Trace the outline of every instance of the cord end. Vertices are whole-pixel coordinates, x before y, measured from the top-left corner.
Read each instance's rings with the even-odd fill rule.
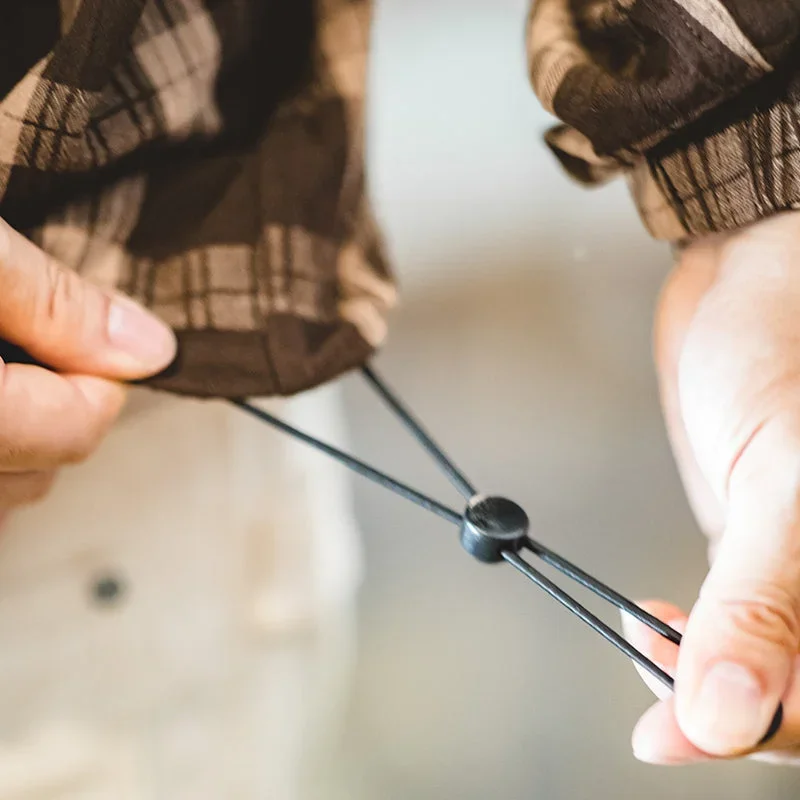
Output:
[[[767,732],[759,743],[759,746],[763,746],[773,739],[780,729],[783,722],[784,714],[783,703],[779,704],[779,705],[775,715]]]

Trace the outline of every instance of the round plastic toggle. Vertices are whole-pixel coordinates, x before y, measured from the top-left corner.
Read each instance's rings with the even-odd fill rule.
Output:
[[[470,500],[462,521],[460,537],[463,548],[478,560],[485,563],[496,563],[502,560],[503,551],[515,552],[519,550],[528,534],[529,524],[528,516],[522,508],[512,501],[502,497],[484,497],[479,495]]]

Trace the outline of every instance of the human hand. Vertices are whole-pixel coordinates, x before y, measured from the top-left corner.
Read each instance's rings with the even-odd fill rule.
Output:
[[[749,755],[762,759],[800,761],[800,419],[800,213],[790,212],[729,236],[713,237],[693,245],[684,254],[664,290],[657,317],[655,349],[667,425],[687,492],[702,528],[709,537],[712,566],[690,615],[666,603],[645,604],[650,612],[685,631],[680,649],[651,635],[635,622],[626,625],[627,636],[676,678],[675,693],[644,714],[633,735],[634,752],[642,760],[666,765]],[[757,746],[782,700],[785,716],[779,732],[762,749]]]
[[[77,274],[60,266],[36,246],[0,220],[0,338],[21,347],[41,363],[49,365],[54,371],[35,366],[0,362],[0,520],[13,508],[38,500],[47,492],[59,467],[86,459],[99,443],[124,405],[125,391],[120,382],[154,375],[170,363],[175,353],[175,337],[165,325],[127,299],[114,296],[81,279]]]

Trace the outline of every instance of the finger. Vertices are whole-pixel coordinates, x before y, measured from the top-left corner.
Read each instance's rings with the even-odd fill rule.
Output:
[[[722,756],[733,755],[752,749],[764,736],[789,685],[800,640],[800,522],[798,518],[798,477],[800,473],[800,428],[795,432],[792,420],[775,419],[764,426],[748,445],[731,472],[726,530],[717,548],[716,559],[690,617],[680,651],[676,684],[676,712],[681,729],[700,750]]]
[[[635,647],[669,675],[674,676],[678,658],[678,646],[674,644],[644,624],[622,612],[622,621],[625,638]],[[681,634],[685,628],[687,616],[676,606],[660,601],[650,601],[638,603],[641,608],[667,624]],[[645,684],[661,701],[672,696],[672,692],[653,676],[639,665],[634,663],[637,672]]]
[[[0,525],[2,525],[2,520],[8,510],[38,502],[46,496],[52,487],[56,476],[56,471],[50,471],[11,473],[0,473]]]
[[[157,373],[170,364],[175,354],[175,336],[168,327],[131,301],[103,291],[57,263],[34,244],[0,220],[0,336],[27,351],[40,362],[61,371],[90,374],[122,380],[138,379]]]
[[[783,717],[781,725],[775,736],[768,742],[754,749],[752,753],[756,754],[769,752],[774,753],[779,753],[800,747],[800,658],[796,654],[792,661],[787,688],[782,698],[783,708]]]
[[[98,378],[83,376],[63,376],[37,367],[17,364],[7,365],[0,363],[0,472],[28,472],[53,469],[62,465],[81,461],[91,453],[105,434],[123,406],[126,393],[121,385]]]
[[[641,718],[634,731],[633,746],[636,757],[648,763],[670,765],[695,763],[715,758],[696,747],[685,735],[678,724],[673,699],[653,707]],[[776,737],[759,750],[740,754],[755,760],[770,763],[796,763],[800,758],[800,659],[795,659],[795,667],[790,689],[784,701],[785,711],[784,721]]]
[[[637,723],[632,738],[632,746],[635,757],[642,762],[656,765],[671,766],[705,762],[714,758],[693,745],[682,732],[677,722],[674,707],[674,698],[669,698],[650,708]]]

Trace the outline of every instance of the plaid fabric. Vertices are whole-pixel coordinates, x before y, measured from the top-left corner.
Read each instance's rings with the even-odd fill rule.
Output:
[[[363,362],[383,340],[396,292],[366,198],[364,166],[364,107],[370,15],[369,0],[27,0],[0,10],[0,42],[8,55],[0,66],[0,214],[66,265],[109,288],[128,293],[167,320],[178,333],[181,354],[175,365],[151,384],[164,389],[201,396],[288,395],[313,386]],[[655,236],[674,241],[738,227],[780,210],[800,207],[800,8],[795,0],[534,0],[528,31],[532,83],[544,106],[563,121],[546,136],[550,146],[573,177],[592,184],[626,173],[645,223]]]
[[[796,0],[534,0],[528,31],[531,82],[546,108],[562,121],[545,138],[570,175],[587,184],[600,183],[622,172],[627,175],[642,218],[654,237],[675,241],[736,228],[774,213],[800,207],[800,6]]]
[[[0,214],[62,262],[107,287],[127,293],[156,312],[177,330],[181,349],[177,363],[151,383],[159,388],[201,396],[288,395],[315,385],[361,363],[385,337],[385,315],[396,295],[366,198],[363,160],[363,113],[370,10],[368,0],[65,0],[34,0],[38,13],[56,18],[49,50],[39,40],[31,42],[27,72],[0,75],[8,90],[0,105]]]

